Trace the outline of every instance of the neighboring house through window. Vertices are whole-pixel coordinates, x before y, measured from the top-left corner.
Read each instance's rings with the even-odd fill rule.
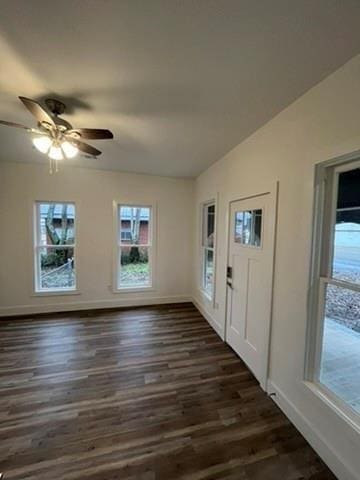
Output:
[[[35,292],[53,292],[70,291],[76,289],[75,252],[75,204],[66,202],[61,203],[49,202],[36,202],[35,207],[35,243],[34,247],[35,255]]]

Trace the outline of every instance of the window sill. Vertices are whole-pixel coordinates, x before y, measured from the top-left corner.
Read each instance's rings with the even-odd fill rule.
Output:
[[[51,296],[55,296],[74,295],[80,295],[81,293],[80,291],[76,289],[77,290],[56,290],[46,291],[48,290],[33,292],[31,296],[34,297]]]
[[[323,385],[317,382],[307,381],[302,382],[309,391],[322,401],[337,415],[359,434],[360,434],[360,415],[350,407],[345,402],[335,395]]]
[[[113,291],[114,294],[124,294],[129,293],[148,292],[152,292],[156,290],[153,286],[148,286],[150,287],[143,286],[145,287],[130,287],[114,288]]]
[[[213,296],[211,295],[205,290],[201,288],[199,288],[200,293],[206,301],[210,302],[211,304],[213,301]]]

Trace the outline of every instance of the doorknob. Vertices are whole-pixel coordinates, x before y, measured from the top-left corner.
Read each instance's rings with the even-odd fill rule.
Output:
[[[227,281],[227,286],[231,288],[232,290],[233,288],[232,283],[228,280]]]

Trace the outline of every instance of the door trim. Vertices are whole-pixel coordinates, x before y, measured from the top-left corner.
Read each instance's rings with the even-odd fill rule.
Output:
[[[265,362],[263,369],[264,375],[259,379],[260,385],[265,392],[269,392],[269,378],[271,355],[271,344],[273,316],[274,285],[275,277],[275,262],[277,234],[278,210],[279,184],[278,180],[267,184],[268,188],[264,188],[256,193],[251,193],[238,196],[232,195],[227,198],[226,202],[227,208],[226,217],[226,267],[229,263],[230,244],[231,210],[232,203],[262,196],[269,195],[270,203],[270,213],[273,219],[271,226],[271,238],[273,239],[272,252],[272,276],[271,295],[269,320],[266,326],[266,349],[264,357]],[[226,295],[225,302],[226,307],[225,312],[224,339],[226,343],[229,317],[229,289],[226,284],[226,268],[224,278]]]

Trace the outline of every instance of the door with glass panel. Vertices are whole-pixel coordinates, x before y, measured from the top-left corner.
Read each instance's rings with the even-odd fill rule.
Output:
[[[274,242],[275,218],[275,200],[273,195],[270,193],[230,203],[229,245],[227,279],[227,289],[228,293],[227,312],[226,340],[252,371],[264,389],[266,389],[269,337],[271,313]]]
[[[316,282],[318,292],[315,307],[317,319],[316,344],[314,355],[314,380],[320,384],[335,401],[339,401],[344,407],[352,409],[356,413],[360,414],[360,161],[327,168],[324,177],[325,184],[322,226],[320,224],[322,241],[318,245],[319,278]]]

